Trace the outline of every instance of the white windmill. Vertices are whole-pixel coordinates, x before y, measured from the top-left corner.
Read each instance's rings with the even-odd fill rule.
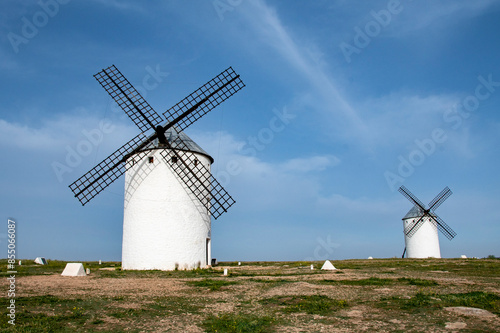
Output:
[[[414,206],[403,218],[403,222],[405,238],[405,249],[403,253],[404,258],[406,252],[406,258],[429,258],[427,257],[441,258],[438,234],[438,229],[450,240],[456,236],[456,233],[434,212],[452,193],[450,189],[446,186],[429,204],[429,208],[425,208],[425,205],[417,198],[405,187],[401,186],[398,191],[405,196]]]
[[[142,270],[152,269],[169,270],[205,267],[211,263],[211,215],[216,219],[234,204],[234,200],[211,175],[210,168],[213,158],[208,154],[182,131],[245,86],[231,66],[164,113],[164,118],[157,114],[113,64],[95,75],[97,80],[139,128],[142,132],[69,186],[83,206],[125,172],[124,216],[122,252],[122,268]]]

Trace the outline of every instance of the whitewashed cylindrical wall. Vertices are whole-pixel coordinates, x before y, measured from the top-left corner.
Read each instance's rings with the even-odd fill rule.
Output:
[[[122,268],[137,270],[166,270],[203,268],[211,262],[211,221],[207,210],[170,168],[160,153],[161,149],[154,149],[147,152],[145,157],[139,158],[143,152],[130,157],[126,162],[134,164],[126,171],[122,254]],[[211,161],[203,154],[193,153],[202,164],[209,170]]]
[[[418,230],[410,237],[405,234],[406,254],[407,258],[426,258],[430,257],[437,258],[441,258],[437,227],[428,218],[424,218],[425,220]],[[412,218],[404,219],[403,222],[404,230],[410,226],[420,218]]]

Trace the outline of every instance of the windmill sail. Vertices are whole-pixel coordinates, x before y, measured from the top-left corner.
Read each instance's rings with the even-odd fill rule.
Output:
[[[413,236],[426,221],[430,221],[450,240],[456,236],[456,232],[451,229],[434,211],[452,194],[451,190],[446,186],[429,204],[429,208],[425,208],[425,205],[405,187],[401,186],[399,190],[414,206],[403,219],[407,219],[411,217],[419,218],[405,227],[405,234],[409,237]]]
[[[196,157],[192,152],[193,145],[181,131],[186,128],[237,92],[245,86],[237,73],[230,67],[196,90],[164,113],[166,121],[159,115],[152,108],[116,67],[113,65],[93,75],[108,93],[138,127],[142,132],[121,147],[69,186],[77,199],[84,205],[105,189],[123,174],[134,163],[129,164],[125,163],[130,156],[140,154],[134,161],[142,158],[147,150],[155,148],[166,148],[160,153],[171,169],[212,215],[216,219],[235,203],[234,199],[229,195],[221,185],[201,163],[197,163]],[[145,134],[152,129],[156,132],[148,136]],[[163,126],[159,125],[164,122]]]
[[[163,120],[144,99],[141,95],[120,72],[114,65],[113,65],[93,75],[96,79],[121,108],[138,127],[143,132],[153,129],[157,126],[160,125]]]

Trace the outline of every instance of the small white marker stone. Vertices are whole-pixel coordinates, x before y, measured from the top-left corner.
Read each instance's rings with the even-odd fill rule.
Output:
[[[21,260],[19,260],[18,264],[21,265]]]
[[[86,274],[89,275],[90,273],[90,268],[86,268]]]
[[[238,266],[241,266],[241,262],[238,262]]]
[[[228,270],[226,267],[224,270],[224,276],[227,276],[228,274]]]
[[[99,260],[99,264],[100,266],[102,262],[100,261],[102,260]]]
[[[314,269],[313,264],[311,264],[310,269],[313,270]]]

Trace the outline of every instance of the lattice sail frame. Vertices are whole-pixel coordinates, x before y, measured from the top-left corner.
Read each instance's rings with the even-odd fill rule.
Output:
[[[113,65],[94,75],[94,76],[101,85],[130,118],[139,128],[143,132],[153,129],[164,121],[162,117],[146,102],[142,96],[130,83],[114,65]]]
[[[227,211],[235,202],[235,201],[212,175],[209,169],[199,162],[195,154],[189,151],[183,142],[178,138],[177,146],[174,148],[160,150],[160,154],[171,169],[184,183],[191,192],[202,203],[215,219]]]
[[[139,154],[139,160],[146,155],[144,149],[149,145],[164,136],[166,130],[172,127],[179,133],[245,86],[231,66],[168,110],[164,114],[167,121],[164,126],[160,126],[162,119],[114,65],[113,65],[94,75],[97,80],[142,132],[117,150],[69,186],[78,200],[84,205],[117,179],[133,165],[126,163],[128,157]],[[201,163],[197,163],[196,156],[190,152],[186,144],[177,135],[174,149],[167,140],[166,145],[167,150],[163,150],[161,154],[170,167],[212,215],[216,219],[235,203],[234,199],[229,195],[221,185]],[[156,130],[154,134],[147,136],[146,132],[152,129]],[[174,165],[171,160],[174,155],[178,162]],[[157,132],[163,129],[163,133]]]
[[[429,208],[427,210],[424,204],[417,198],[405,187],[401,186],[398,191],[402,194],[411,202],[423,212],[422,216],[416,221],[409,225],[405,227],[405,233],[408,237],[412,237],[424,223],[427,217],[431,222],[450,240],[456,236],[456,232],[443,221],[434,211],[452,194],[451,190],[447,187],[440,192],[429,204]]]
[[[245,86],[238,75],[234,71],[231,66],[229,68],[196,90],[164,113],[165,118],[168,124],[165,128],[175,126],[178,131],[182,131],[214,108],[237,92]],[[192,109],[197,110],[196,112],[188,112]]]
[[[128,156],[136,152],[139,147],[143,147],[150,143],[152,138],[148,138],[144,133],[141,133],[135,137],[117,150],[97,165],[70,185],[69,186],[75,195],[76,198],[84,205],[117,179],[127,170],[125,161]]]

